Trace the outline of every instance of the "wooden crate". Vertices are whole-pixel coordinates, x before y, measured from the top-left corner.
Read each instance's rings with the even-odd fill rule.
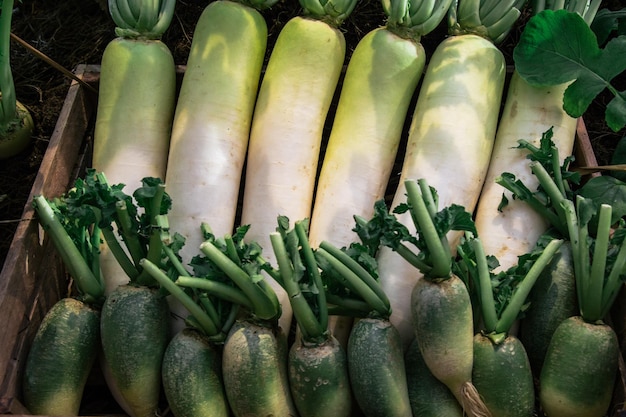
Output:
[[[54,132],[22,215],[22,220],[17,229],[0,276],[0,395],[0,417],[6,416],[27,415],[28,411],[20,402],[21,372],[32,339],[43,317],[53,304],[69,293],[70,280],[53,245],[45,236],[37,221],[31,203],[35,195],[55,196],[64,193],[90,164],[93,127],[95,119],[97,96],[95,92],[75,81],[70,86]],[[597,166],[596,161],[583,120],[579,120],[575,153],[577,163],[582,166]],[[623,403],[626,396],[626,368],[621,360],[621,377],[616,385],[611,417],[626,415]],[[76,76],[91,86],[96,87],[99,80],[99,65],[81,65],[75,70]],[[625,311],[616,308],[614,320],[624,351],[626,351]],[[109,393],[96,369],[92,378],[96,393]],[[97,415],[107,415],[107,411],[98,411]],[[178,67],[179,76],[185,69]]]

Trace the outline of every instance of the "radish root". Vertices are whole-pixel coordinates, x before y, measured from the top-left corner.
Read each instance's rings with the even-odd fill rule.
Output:
[[[470,382],[465,382],[461,387],[462,408],[463,408],[465,414],[469,417],[492,417],[491,413],[485,404],[474,385]]]

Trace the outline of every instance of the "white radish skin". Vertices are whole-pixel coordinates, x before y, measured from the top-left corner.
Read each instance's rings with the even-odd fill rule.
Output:
[[[125,184],[124,191],[129,194],[141,186],[141,178],[150,177],[164,179],[175,103],[176,79],[174,60],[168,48],[159,40],[133,40],[119,37],[108,44],[102,56],[97,114],[94,133],[93,168],[105,174],[110,184]],[[102,248],[101,265],[107,295],[119,285],[128,283],[128,277],[104,244]]]
[[[208,4],[197,23],[177,104],[173,125],[166,179],[167,189],[173,201],[173,207],[168,215],[171,228],[187,238],[181,253],[185,265],[198,253],[203,239],[200,227],[205,221],[217,237],[233,233],[243,169],[248,142],[252,117],[267,43],[267,28],[264,18],[257,10],[239,3],[226,0],[219,0]],[[174,299],[169,299],[170,307],[177,316],[184,318],[188,312]],[[174,320],[173,332],[180,331],[184,326],[184,320]]]
[[[321,21],[298,16],[287,22],[278,37],[270,57],[261,85],[252,123],[246,171],[241,223],[252,225],[245,238],[259,243],[264,248],[264,256],[274,264],[269,235],[276,230],[278,216],[283,215],[294,221],[310,217],[322,137],[323,128],[341,72],[345,57],[345,39],[339,30]],[[291,306],[283,288],[268,276],[268,280],[277,294],[283,308],[280,325],[284,329],[289,329],[292,316]]]
[[[185,236],[186,242],[181,254],[186,263],[197,253],[203,237],[200,228],[202,222],[207,222],[216,236],[222,236],[233,232],[242,171],[245,159],[252,117],[267,41],[267,29],[264,19],[257,10],[235,2],[221,0],[210,3],[203,12],[197,24],[177,104],[172,133],[166,179],[167,190],[174,202],[172,209],[168,215],[171,229]]]
[[[494,141],[505,76],[505,64],[503,56],[494,44],[479,36],[468,34],[446,38],[437,48],[429,62],[415,108],[399,183],[392,204],[393,208],[406,200],[404,180],[423,178],[438,191],[440,208],[454,204],[463,205],[468,212],[474,211],[485,177]],[[387,247],[382,247],[378,257],[381,283],[391,302],[392,314],[390,320],[400,332],[406,350],[414,336],[411,325],[410,300],[412,291],[421,274],[400,256]],[[409,213],[397,217],[414,234],[415,229]],[[455,249],[460,233],[449,234],[450,247]]]
[[[413,40],[402,38],[385,28],[378,28],[365,35],[354,50],[347,68],[334,120],[319,177],[310,226],[309,237],[312,246],[317,248],[323,239],[338,247],[347,246],[358,238],[353,231],[355,213],[369,219],[372,215],[375,201],[382,199],[393,167],[409,105],[423,71],[425,63],[425,53],[421,44]],[[330,331],[345,347],[353,319],[334,315],[330,320]]]
[[[538,147],[543,133],[553,127],[553,141],[558,149],[561,161],[572,154],[575,139],[577,120],[568,115],[562,108],[563,93],[567,85],[544,87],[531,86],[514,71],[508,90],[503,112],[497,132],[488,173],[480,197],[475,216],[476,228],[487,254],[496,256],[500,263],[500,270],[505,270],[517,264],[518,257],[528,252],[533,248],[541,234],[545,232],[548,226],[547,222],[525,202],[513,199],[511,193],[495,182],[496,178],[506,171],[513,174],[533,192],[537,187],[538,181],[529,168],[528,151],[524,149],[515,149],[518,145],[518,140],[523,139]],[[498,207],[504,194],[508,200],[508,206],[498,213]]]

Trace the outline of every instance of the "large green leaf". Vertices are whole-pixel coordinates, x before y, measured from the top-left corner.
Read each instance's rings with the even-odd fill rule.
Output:
[[[611,80],[626,69],[626,36],[619,36],[609,41],[604,49],[599,48],[595,34],[580,15],[564,10],[545,10],[530,18],[513,53],[517,72],[530,84],[543,86],[554,85],[572,82],[566,90],[563,99],[563,108],[571,117],[580,117],[599,93],[608,88],[615,96],[607,106],[606,115],[607,125],[616,132],[626,125],[626,93],[617,91],[611,84]]]

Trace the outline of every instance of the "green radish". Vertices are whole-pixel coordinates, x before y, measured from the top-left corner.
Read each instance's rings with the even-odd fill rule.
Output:
[[[322,241],[315,254],[326,281],[329,302],[341,306],[343,312],[360,318],[353,325],[348,339],[347,352],[348,368],[353,395],[362,413],[367,417],[411,416],[411,411],[404,360],[404,353],[398,332],[389,320],[390,304],[378,281],[374,254],[378,247],[375,243],[369,246],[353,243],[341,249],[327,241]]]
[[[3,0],[0,4],[0,124],[0,159],[5,159],[16,155],[23,151],[32,141],[32,136],[34,129],[34,123],[31,115],[27,108],[15,98],[15,89],[10,62],[10,46],[11,24],[14,0]]]
[[[106,47],[101,61],[97,112],[94,134],[92,167],[100,172],[104,172],[112,183],[124,184],[133,191],[140,187],[142,178],[149,177],[164,179],[175,103],[176,85],[175,64],[170,50],[159,39],[169,26],[174,14],[175,0],[147,1],[109,0],[109,12],[116,26],[116,37]],[[102,267],[108,293],[118,285],[128,283],[127,277],[105,244],[102,249]]]
[[[385,26],[374,29],[361,39],[352,53],[345,74],[318,180],[311,218],[310,235],[311,245],[317,247],[322,240],[326,240],[340,247],[350,243],[355,236],[352,230],[353,214],[370,217],[374,201],[383,198],[396,157],[410,103],[423,72],[427,56],[419,40],[436,28],[445,15],[452,0],[411,2],[409,7],[404,7],[404,1],[391,0],[383,3],[387,19]],[[350,329],[351,318],[334,316],[330,319],[332,332],[345,345]]]
[[[159,405],[161,382],[161,363],[169,336],[169,310],[164,295],[158,289],[157,282],[143,269],[141,261],[146,258],[158,265],[162,260],[163,244],[161,236],[167,225],[159,223],[161,216],[169,210],[171,202],[160,179],[147,177],[142,180],[142,187],[135,190],[132,197],[123,192],[124,184],[109,185],[105,175],[90,169],[80,183],[83,193],[76,198],[66,201],[74,210],[94,216],[108,247],[129,280],[129,284],[120,284],[108,294],[102,308],[100,323],[100,331],[102,348],[101,365],[106,382],[116,400],[131,417],[154,415]]]
[[[481,312],[482,327],[474,335],[472,380],[493,417],[533,417],[535,409],[535,390],[531,366],[523,344],[511,331],[525,306],[529,294],[541,274],[563,244],[562,240],[547,238],[545,242],[540,242],[532,252],[520,256],[518,263],[507,270],[498,274],[492,273],[497,259],[488,260],[479,237],[469,236],[459,248],[464,269],[468,274],[466,285],[476,293],[475,299]]]
[[[517,148],[518,140],[523,139],[538,147],[543,133],[551,128],[554,143],[563,159],[573,153],[577,124],[577,119],[571,117],[563,110],[563,93],[569,84],[549,86],[535,86],[528,83],[518,72],[514,71],[509,84],[502,114],[498,126],[493,150],[485,183],[481,193],[475,215],[477,229],[487,253],[494,255],[499,260],[501,269],[505,270],[516,263],[518,256],[527,252],[532,248],[537,240],[548,228],[548,221],[524,203],[511,198],[511,193],[506,190],[504,196],[510,200],[505,207],[500,207],[503,191],[496,181],[497,177],[506,171],[511,173],[524,182],[531,191],[539,184],[527,168],[526,151]],[[588,1],[577,0],[565,2],[531,2],[533,16],[544,10],[579,10],[590,25],[600,4],[600,0]]]
[[[356,0],[333,2],[301,0],[305,15],[293,17],[281,29],[269,58],[259,91],[251,126],[242,204],[241,223],[252,225],[248,238],[266,248],[270,248],[269,234],[275,230],[276,216],[281,215],[295,219],[310,218],[324,125],[334,96],[345,60],[345,38],[339,27],[343,21],[353,10]],[[288,330],[291,326],[292,310],[285,291],[273,278],[268,276],[268,280],[279,297],[283,308],[281,327]],[[269,253],[268,260],[272,261],[273,254]]]
[[[276,293],[263,277],[260,270],[265,269],[277,279],[278,275],[261,256],[262,249],[256,242],[244,243],[244,238],[250,226],[241,226],[236,229],[236,234],[232,236],[228,234],[218,240],[212,235],[200,245],[200,249],[206,259],[204,269],[209,275],[208,279],[195,279],[180,277],[176,280],[176,284],[198,288],[210,286],[201,283],[211,281],[210,277],[224,277],[231,281],[230,299],[244,307],[243,311],[229,329],[223,347],[222,366],[224,389],[232,412],[236,417],[273,415],[280,416],[296,416],[297,412],[290,391],[287,373],[287,336],[277,322],[282,311]]]
[[[289,296],[297,326],[296,339],[290,349],[288,359],[289,383],[294,402],[301,417],[325,416],[348,417],[352,416],[352,398],[346,350],[328,329],[328,310],[326,302],[325,291],[313,250],[309,244],[307,232],[308,222],[304,220],[296,222],[293,229],[289,230],[289,219],[279,215],[277,232],[271,233],[270,238],[277,262],[282,285]]]
[[[407,378],[407,382],[412,411],[414,416],[427,417],[463,417],[463,411],[459,403],[446,385],[434,377],[426,365],[423,359],[416,339],[413,339],[405,355],[405,362]]]
[[[499,1],[459,0],[449,8],[449,36],[438,45],[430,59],[418,95],[409,130],[406,149],[398,186],[391,205],[395,206],[404,200],[406,191],[404,181],[422,177],[438,190],[441,205],[459,204],[470,212],[474,211],[487,170],[495,136],[506,72],[505,60],[497,46],[520,15],[518,4],[524,1]],[[378,257],[382,284],[392,303],[393,312],[391,319],[400,332],[406,349],[414,336],[411,325],[410,294],[420,276],[411,266],[387,248],[382,248]],[[397,217],[410,231],[414,226],[406,213]],[[453,250],[462,233],[454,232],[449,237]]]
[[[539,376],[550,341],[555,330],[562,321],[577,314],[578,310],[577,298],[574,279],[573,263],[569,242],[564,242],[551,265],[541,274],[530,293],[528,299],[531,306],[520,321],[518,337],[524,346],[532,369],[535,376]]]
[[[169,233],[163,233],[162,238],[168,262],[161,268],[147,259],[142,260],[141,265],[160,285],[163,290],[179,302],[190,313],[186,318],[187,326],[172,337],[164,353],[162,364],[162,374],[163,390],[170,408],[176,417],[226,417],[231,414],[224,388],[222,373],[222,348],[225,337],[234,321],[239,310],[239,305],[220,295],[216,297],[201,288],[195,288],[189,291],[176,284],[181,279],[188,279],[193,282],[200,280],[203,284],[209,281],[192,276],[185,268],[180,260],[178,243],[180,235],[172,237]],[[201,257],[195,257],[192,263],[196,273],[202,261]],[[226,287],[221,283],[214,283],[219,287]],[[224,290],[228,294],[230,286]]]
[[[168,324],[169,312],[165,298],[154,288],[126,284],[118,286],[107,297],[102,309],[101,328],[102,350],[115,387],[119,392],[132,417],[142,417],[153,416],[158,407],[161,385],[161,364],[168,340]]]
[[[619,346],[615,331],[603,322],[623,284],[623,278],[626,271],[626,241],[624,237],[624,224],[621,220],[612,231],[612,206],[604,204],[597,207],[591,200],[578,196],[574,199],[564,199],[554,202],[564,208],[571,243],[579,306],[579,314],[563,321],[556,329],[549,344],[541,371],[539,397],[541,407],[549,417],[572,416],[600,417],[605,415],[610,405],[618,368]],[[597,232],[592,236],[589,231],[589,221],[594,215],[597,219]]]
[[[175,205],[168,216],[173,230],[185,237],[186,243],[181,252],[184,263],[188,263],[204,239],[198,227],[203,222],[209,224],[212,230],[219,236],[233,231],[242,174],[248,143],[251,122],[267,44],[267,25],[259,10],[272,6],[277,0],[257,1],[240,1],[218,0],[209,3],[200,16],[195,28],[174,116],[167,168],[166,181],[169,193],[175,201],[185,201],[189,204]],[[210,202],[211,210],[206,210],[206,201]],[[190,171],[190,165],[196,168]]]
[[[81,218],[66,210],[64,198],[72,198],[81,191],[73,190],[65,196],[49,201],[44,196],[35,196],[33,202],[39,221],[54,244],[76,285],[79,296],[74,298],[62,298],[47,312],[34,337],[25,363],[22,383],[24,404],[32,414],[56,416],[78,415],[86,382],[98,355],[100,344],[100,307],[105,292],[100,273],[98,259],[100,232],[93,218]]]
[[[373,241],[379,240],[399,257],[423,273],[423,277],[417,280],[412,290],[410,310],[412,317],[412,328],[423,358],[433,376],[446,385],[469,416],[488,416],[489,412],[472,382],[474,321],[470,295],[465,283],[452,270],[452,252],[447,236],[451,230],[475,232],[474,224],[469,213],[461,206],[452,204],[437,213],[437,191],[430,187],[424,178],[417,181],[405,180],[404,187],[407,191],[407,200],[395,208],[394,213],[409,215],[414,222],[415,236],[396,216],[388,213],[383,201],[379,202],[374,218],[365,224],[362,220],[361,235]]]
[[[571,192],[571,184],[579,180],[579,175],[563,172],[559,169],[548,170],[557,163],[544,166],[542,158],[529,163],[530,169],[537,179],[540,186],[534,194],[519,182],[514,181],[514,176],[503,175],[503,184],[551,221],[552,226],[566,236],[570,243],[577,299],[579,308],[577,314],[562,321],[555,329],[547,349],[539,377],[539,399],[541,407],[548,416],[603,416],[609,408],[618,367],[619,348],[615,331],[603,322],[623,285],[623,277],[626,270],[626,242],[624,238],[624,223],[620,218],[615,225],[612,216],[612,206],[599,203]],[[558,161],[558,152],[554,150],[549,154],[552,161]]]
[[[519,337],[526,349],[534,374],[539,375],[549,342],[556,328],[564,319],[578,314],[579,310],[572,253],[564,212],[558,204],[553,205],[553,201],[558,201],[563,198],[572,198],[574,185],[580,183],[580,175],[567,170],[572,157],[561,158],[559,150],[552,140],[553,135],[551,128],[542,134],[538,145],[522,139],[518,141],[518,148],[510,151],[526,151],[527,158],[533,161],[527,164],[527,171],[534,175],[531,184],[537,187],[535,191],[531,191],[524,180],[528,175],[524,173],[520,178],[509,172],[503,172],[495,181],[513,195],[513,202],[526,205],[523,209],[521,205],[517,210],[531,211],[541,218],[550,234],[566,240],[553,263],[541,276],[528,297],[532,306],[520,321],[520,332]],[[510,201],[504,197],[500,207],[506,210]]]
[[[221,350],[198,330],[188,327],[176,334],[169,343],[163,357],[162,370],[163,386],[168,403],[173,414],[178,417],[192,416],[219,417],[229,417],[229,408],[224,391],[222,376]]]

